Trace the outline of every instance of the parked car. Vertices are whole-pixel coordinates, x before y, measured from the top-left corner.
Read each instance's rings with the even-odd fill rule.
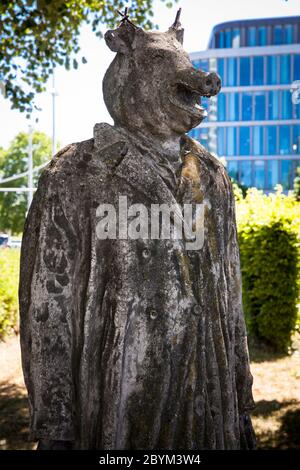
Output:
[[[9,246],[10,240],[10,236],[8,234],[0,233],[0,248],[8,248]]]

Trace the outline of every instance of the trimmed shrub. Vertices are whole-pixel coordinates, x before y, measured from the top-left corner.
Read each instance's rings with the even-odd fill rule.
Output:
[[[296,327],[298,294],[299,290],[299,247],[300,205],[292,195],[285,196],[279,186],[276,193],[268,196],[255,189],[249,190],[245,199],[239,201],[237,205],[237,215],[240,249],[243,284],[243,300],[246,320],[249,333],[253,335],[258,339],[273,346],[278,352],[286,352],[291,344],[291,336]]]
[[[16,249],[0,249],[0,339],[3,339],[6,334],[17,330],[18,316],[18,293],[19,271],[20,251]]]

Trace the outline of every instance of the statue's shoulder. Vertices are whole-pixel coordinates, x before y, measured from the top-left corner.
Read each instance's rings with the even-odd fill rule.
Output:
[[[188,165],[191,160],[196,159],[198,162],[198,168],[200,180],[205,181],[209,181],[218,187],[220,191],[224,191],[227,195],[232,193],[232,183],[224,164],[216,157],[209,152],[206,148],[197,141],[185,135],[181,140],[181,152],[183,161]]]
[[[126,136],[117,129],[117,128],[106,123],[97,123],[94,127],[93,138],[82,142],[70,144],[58,152],[50,163],[49,168],[55,171],[70,168],[70,166],[74,166],[77,168],[83,168],[88,161],[92,161],[95,163],[103,164],[108,166],[124,152],[124,147],[128,144]]]
[[[227,171],[223,163],[216,157],[209,152],[201,143],[196,140],[191,138],[188,136],[184,136],[184,139],[181,144],[181,151],[187,152],[191,152],[193,154],[197,155],[202,165],[206,166],[208,170],[217,171],[223,175],[226,180],[230,181]]]
[[[191,152],[193,154],[197,155],[203,162],[207,162],[209,163],[217,169],[223,169],[224,167],[220,160],[213,155],[198,141],[186,135],[182,138],[181,145],[181,151],[187,152]]]
[[[60,182],[63,184],[71,178],[76,186],[76,181],[80,182],[84,173],[94,175],[99,174],[103,175],[111,170],[124,155],[124,151],[127,147],[127,140],[125,136],[113,126],[106,123],[100,123],[95,125],[94,130],[94,135],[91,139],[67,145],[55,154],[42,173],[39,186],[52,183],[57,186]]]
[[[80,162],[88,161],[90,159],[89,155],[92,153],[93,147],[93,139],[89,139],[89,140],[81,142],[69,144],[60,150],[54,155],[50,161],[45,167],[42,173],[40,178],[40,182],[47,180],[58,180],[62,176],[66,174],[70,174],[76,168],[80,165]]]

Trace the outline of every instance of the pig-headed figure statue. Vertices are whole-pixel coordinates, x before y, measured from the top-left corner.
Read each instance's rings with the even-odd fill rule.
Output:
[[[20,286],[20,322],[23,369],[29,396],[31,437],[39,442],[39,449],[75,448],[82,449],[252,449],[255,440],[248,412],[253,406],[246,334],[241,301],[241,283],[233,196],[231,184],[223,165],[197,142],[184,134],[206,117],[199,98],[218,94],[221,79],[214,73],[208,74],[195,69],[181,46],[183,32],[177,19],[167,33],[144,32],[125,19],[115,31],[108,31],[104,37],[110,48],[117,53],[104,78],[104,98],[115,124],[96,124],[93,139],[67,146],[55,156],[43,173],[26,221],[22,247]],[[193,232],[180,237],[175,229],[188,206],[202,214],[202,242],[193,246]],[[143,231],[141,213],[151,215],[153,208],[172,208],[171,235],[152,236],[153,220],[148,221]],[[120,224],[114,232],[112,221]],[[111,208],[114,215],[106,219]]]
[[[114,60],[106,72],[103,83],[103,92],[106,105],[117,126],[125,127],[129,131],[133,133],[142,133],[163,141],[170,140],[177,144],[178,137],[199,124],[206,115],[206,111],[200,104],[201,96],[211,97],[219,92],[221,87],[221,81],[216,73],[207,73],[194,68],[187,53],[182,49],[183,31],[179,25],[173,25],[167,33],[147,32],[125,23],[115,31],[108,31],[105,35],[106,42],[112,50],[118,52]]]

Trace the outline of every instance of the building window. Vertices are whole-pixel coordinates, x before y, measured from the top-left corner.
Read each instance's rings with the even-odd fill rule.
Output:
[[[228,58],[227,61],[227,81],[226,85],[229,86],[236,86],[237,84],[237,59],[235,58]]]
[[[269,94],[269,119],[271,120],[275,120],[279,119],[279,93],[276,89],[275,91],[270,91]]]
[[[279,127],[279,153],[282,155],[289,154],[290,152],[290,126],[285,125]]]
[[[256,155],[263,155],[263,145],[264,141],[263,136],[263,126],[254,126],[253,129],[253,143],[252,141],[253,147],[253,154]]]
[[[292,44],[294,42],[293,39],[293,25],[285,25],[284,30],[284,42],[287,44]]]
[[[265,93],[261,92],[256,92],[258,93],[254,93],[254,119],[257,120],[262,120],[266,119],[266,97]]]
[[[242,93],[242,120],[244,121],[248,121],[252,119],[252,94],[248,93]]]
[[[238,181],[238,162],[236,161],[229,161],[227,164],[227,170],[230,177],[237,181]]]
[[[226,135],[227,151],[227,155],[230,156],[235,156],[236,154],[236,128],[234,127],[229,127],[225,130],[227,130]]]
[[[217,59],[217,71],[222,80],[223,85],[226,85],[225,79],[224,66],[224,60],[222,57],[221,59]]]
[[[251,177],[251,161],[241,161],[240,164],[240,183],[245,186],[248,187],[252,186]]]
[[[226,119],[226,96],[225,94],[221,92],[217,97],[217,111],[218,121],[225,121]]]
[[[254,186],[258,188],[259,189],[264,189],[265,185],[265,165],[263,160],[255,160],[254,163]]]
[[[200,69],[200,60],[193,60],[192,62],[193,66],[197,69]]]
[[[218,156],[224,156],[225,154],[225,136],[224,127],[218,127],[217,130],[217,152]]]
[[[208,128],[200,128],[199,131],[198,139],[203,146],[207,149],[208,149]]]
[[[242,126],[238,129],[240,129],[239,142],[240,146],[239,153],[240,155],[245,156],[250,155],[250,127],[246,126]]]
[[[280,58],[280,83],[283,84],[290,84],[291,80],[290,71],[290,56],[288,55],[281,55]]]
[[[222,31],[218,33],[216,39],[216,44],[217,48],[224,48],[225,46],[225,36],[223,31]]]
[[[275,45],[279,45],[283,44],[283,32],[282,27],[281,25],[277,25],[273,27],[273,44]]]
[[[276,84],[277,84],[277,56],[268,56],[267,59],[267,84],[271,85]]]
[[[295,56],[294,54],[294,80],[300,80],[300,54],[296,54]]]
[[[292,105],[291,94],[289,90],[283,90],[281,93],[281,118],[284,119],[291,119],[292,117]]]
[[[205,72],[209,72],[209,60],[207,59],[203,59],[198,62],[200,62],[199,65],[199,69]]]
[[[263,46],[267,45],[267,28],[265,27],[259,27],[258,30],[258,44],[259,46]]]
[[[241,56],[239,66],[240,64],[240,85],[243,86],[249,86],[250,84],[250,58],[248,57],[242,57]]]
[[[201,105],[209,114],[210,101],[207,97],[201,97]]]
[[[273,190],[275,187],[279,182],[278,165],[278,161],[276,160],[269,160],[267,163],[268,171],[267,169],[268,181],[267,185],[268,189]]]
[[[253,57],[253,84],[256,85],[263,85],[264,83],[264,57],[262,56],[256,56],[258,57]]]
[[[247,33],[247,46],[252,47],[256,46],[256,27],[249,27]]]
[[[230,29],[226,29],[228,30],[225,30],[225,48],[231,48],[232,46],[232,31]]]
[[[240,47],[240,30],[238,29],[234,29],[232,32],[232,46],[233,48],[237,48]]]
[[[266,138],[267,152],[265,152],[269,155],[276,155],[277,153],[277,127],[275,126],[266,126]]]
[[[293,139],[292,150],[294,154],[300,154],[300,125],[296,125],[294,126],[293,127]]]
[[[239,119],[239,97],[238,93],[229,93],[228,96],[228,120],[231,121],[238,121]]]
[[[292,162],[289,160],[285,160],[281,161],[281,183],[283,187],[283,189],[287,190],[291,188],[292,184]]]
[[[194,139],[197,139],[197,129],[192,129],[189,133],[190,137]]]

